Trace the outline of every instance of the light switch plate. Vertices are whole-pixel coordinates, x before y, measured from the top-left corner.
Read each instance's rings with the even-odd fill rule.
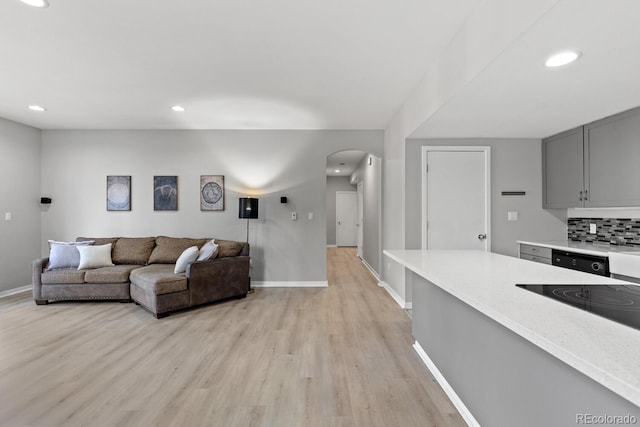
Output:
[[[518,219],[518,213],[517,211],[513,212],[512,211],[508,212],[508,221],[517,221]]]
[[[12,219],[12,213],[10,212],[6,212],[5,215],[5,221],[11,221]]]
[[[313,212],[308,212],[308,220],[313,220],[314,216]]]

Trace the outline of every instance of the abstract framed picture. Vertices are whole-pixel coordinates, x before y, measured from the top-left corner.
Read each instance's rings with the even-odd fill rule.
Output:
[[[107,176],[107,211],[131,211],[131,176]]]
[[[202,211],[220,211],[224,210],[224,175],[201,175],[200,180],[200,206]]]
[[[154,176],[153,182],[154,188],[154,211],[178,211],[178,197],[177,176]]]

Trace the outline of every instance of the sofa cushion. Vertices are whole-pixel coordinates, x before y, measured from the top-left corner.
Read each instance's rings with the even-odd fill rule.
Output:
[[[80,254],[80,261],[78,269],[92,269],[113,266],[111,254],[112,244],[108,244],[96,246],[91,245],[85,246],[78,246],[78,250]]]
[[[70,269],[62,269],[46,271],[41,274],[41,280],[42,284],[83,284],[85,281],[85,270],[78,270],[75,268]]]
[[[218,253],[217,257],[220,258],[229,257],[233,257],[237,256],[241,253],[245,243],[240,242],[215,239],[215,243],[219,245],[218,249]]]
[[[127,264],[146,265],[155,246],[155,237],[146,237],[144,238],[120,238],[117,240],[113,249],[113,260],[114,264]]]
[[[149,292],[159,295],[188,290],[187,279],[184,274],[175,274],[174,271],[175,266],[172,264],[153,264],[136,269],[131,272],[130,278],[132,283]]]
[[[131,272],[135,269],[140,268],[140,265],[116,265],[111,267],[106,267],[89,270],[86,270],[84,278],[85,282],[93,284],[108,283],[128,283]]]
[[[209,239],[177,238],[162,236],[158,236],[156,239],[156,245],[149,259],[149,264],[175,264],[177,260],[184,251],[186,249],[192,246],[197,246],[198,249],[202,247]]]

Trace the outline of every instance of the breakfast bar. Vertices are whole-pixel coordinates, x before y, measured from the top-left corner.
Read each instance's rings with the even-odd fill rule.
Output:
[[[413,298],[412,328],[415,349],[470,425],[503,426],[559,426],[587,424],[596,420],[601,425],[619,425],[625,420],[640,424],[640,330],[520,288],[516,284],[626,285],[637,286],[623,281],[482,251],[436,250],[385,250],[385,254],[405,267],[410,272],[406,279],[411,282]]]

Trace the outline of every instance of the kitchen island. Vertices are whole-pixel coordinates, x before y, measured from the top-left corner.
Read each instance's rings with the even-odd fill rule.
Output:
[[[519,288],[514,284],[629,284],[621,281],[481,251],[456,251],[386,250],[385,254],[410,270],[413,296],[413,315],[412,326],[416,349],[468,422],[489,426],[557,426],[587,424],[594,421],[612,421],[609,425],[620,425],[626,416],[640,424],[640,331]]]

